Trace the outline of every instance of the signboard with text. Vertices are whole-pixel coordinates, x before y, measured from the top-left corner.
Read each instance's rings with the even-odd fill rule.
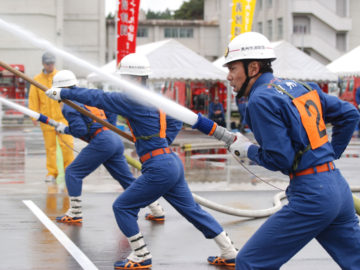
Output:
[[[117,55],[116,53],[117,67],[123,57],[130,53],[134,53],[136,48],[136,40],[138,21],[138,16],[139,10],[140,0],[119,0],[117,19]]]
[[[231,40],[236,36],[242,33],[251,31],[252,24],[254,11],[255,9],[256,0],[232,0],[232,12],[231,16],[232,20],[231,25]]]

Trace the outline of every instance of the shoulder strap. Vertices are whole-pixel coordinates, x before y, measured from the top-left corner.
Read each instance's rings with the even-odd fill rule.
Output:
[[[299,150],[295,155],[294,161],[292,165],[292,171],[296,171],[300,162],[302,155],[306,152],[311,149],[311,145],[309,143],[306,148],[303,150]],[[270,85],[274,87],[278,90],[285,94],[291,98],[291,100],[294,100],[296,98],[279,86],[273,83],[269,84],[266,85]],[[312,91],[311,87],[304,83],[299,82],[295,81],[298,83],[304,86],[309,92]]]
[[[155,137],[166,138],[166,130],[167,126],[166,119],[166,114],[161,110],[159,110],[159,119],[160,129],[159,133],[149,135],[139,136],[135,136],[135,134],[134,134],[129,121],[127,120],[128,125],[130,129],[130,130],[135,143],[137,139],[146,140],[150,140],[150,139]]]

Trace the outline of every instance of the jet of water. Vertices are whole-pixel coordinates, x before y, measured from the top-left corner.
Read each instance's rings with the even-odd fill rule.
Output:
[[[190,125],[194,125],[197,120],[197,115],[190,110],[173,101],[150,91],[140,86],[103,71],[99,68],[86,61],[75,56],[63,50],[58,48],[46,40],[39,38],[29,31],[22,28],[15,24],[9,23],[0,18],[0,28],[20,38],[28,41],[37,47],[49,51],[90,72],[94,72],[107,81],[109,81],[113,84],[120,87],[128,95],[132,97],[132,98],[145,104],[150,104],[162,110],[166,113],[174,118],[184,122]]]

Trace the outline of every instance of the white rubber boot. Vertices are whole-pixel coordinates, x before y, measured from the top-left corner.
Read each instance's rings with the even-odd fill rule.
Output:
[[[221,251],[221,258],[228,259],[234,259],[236,256],[238,252],[234,246],[233,243],[225,231],[222,232],[214,238],[214,239],[216,243],[219,247]]]
[[[81,223],[82,221],[82,214],[81,197],[79,196],[75,197],[69,197],[70,203],[70,207],[66,213],[62,216],[56,217],[56,221],[58,222],[67,223]]]
[[[212,256],[208,257],[208,262],[213,265],[220,266],[224,266],[235,267],[235,261],[237,253],[237,251],[233,245],[232,241],[230,239],[224,231],[217,235],[214,239],[216,243],[219,247],[221,252],[221,256]]]
[[[152,258],[151,254],[148,250],[141,232],[139,232],[139,233],[133,236],[128,238],[129,243],[132,250],[131,254],[126,258],[134,262],[142,262]]]
[[[71,217],[74,218],[81,218],[82,216],[82,207],[81,202],[82,204],[81,196],[76,196],[78,197],[69,197],[70,203],[70,207],[66,213],[66,215]]]
[[[158,201],[156,201],[154,202],[147,207],[151,210],[151,214],[147,214],[145,215],[145,219],[154,221],[158,221],[163,222],[165,219],[165,213],[163,209]]]
[[[163,209],[158,201],[156,201],[154,202],[148,206],[151,211],[152,215],[156,217],[163,216],[165,215],[165,213]]]

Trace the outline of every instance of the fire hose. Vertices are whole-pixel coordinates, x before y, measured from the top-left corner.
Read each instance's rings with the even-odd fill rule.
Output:
[[[192,194],[196,202],[208,208],[227,214],[242,217],[260,218],[270,216],[280,209],[282,206],[281,200],[287,197],[283,191],[276,194],[273,199],[274,206],[270,208],[257,210],[240,209],[222,205],[211,201],[193,193]],[[132,142],[134,141],[131,135],[122,131],[110,123],[99,118],[83,108],[68,100],[61,100],[66,104],[97,122],[107,127],[116,133]],[[55,121],[43,115],[17,104],[0,97],[0,102],[1,102],[41,122],[54,126]],[[4,68],[25,80],[44,91],[49,90],[44,86],[23,73],[13,68],[9,65],[1,61],[0,60],[0,65]],[[141,171],[141,163],[138,161],[126,155],[124,155],[127,160],[128,164]],[[360,199],[353,195],[355,209],[360,216]],[[360,187],[356,187],[351,189],[352,191],[360,192]]]
[[[133,139],[131,135],[127,133],[122,131],[113,125],[106,121],[90,113],[90,112],[83,108],[68,100],[62,100],[62,102],[63,102],[74,109],[78,111],[82,114],[105,126],[116,133],[130,141],[133,142]],[[2,61],[0,61],[0,66],[11,72],[16,75],[32,84],[38,88],[45,92],[49,89],[48,88],[31,78],[23,73],[19,71],[7,64]]]

